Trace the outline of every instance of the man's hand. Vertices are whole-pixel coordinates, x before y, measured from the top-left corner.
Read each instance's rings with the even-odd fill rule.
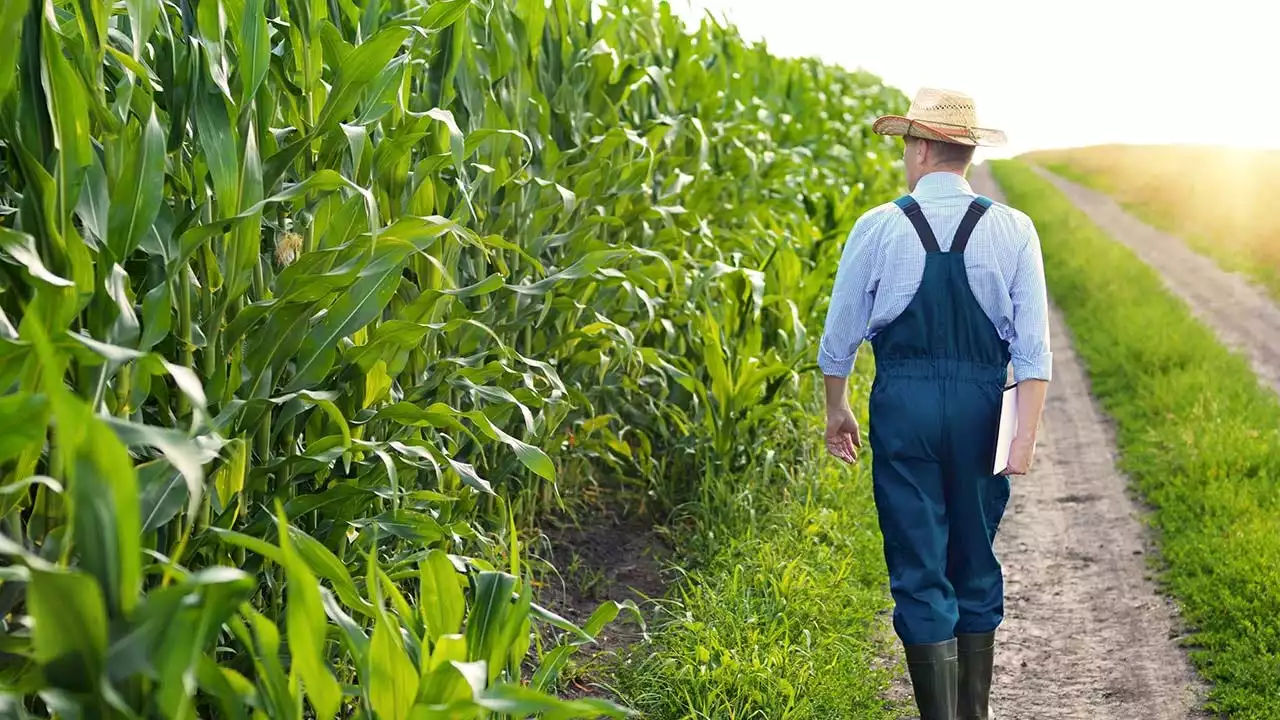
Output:
[[[857,461],[857,449],[861,447],[860,430],[857,422],[851,410],[846,406],[832,408],[827,415],[827,426],[825,436],[828,452],[837,458],[851,464]]]
[[[1011,445],[1007,466],[1001,474],[1006,475],[1026,475],[1030,470],[1033,462],[1035,450],[1035,437],[1015,436],[1014,440]]]

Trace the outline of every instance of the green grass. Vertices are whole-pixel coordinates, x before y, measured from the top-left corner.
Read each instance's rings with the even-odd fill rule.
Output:
[[[813,720],[866,719],[900,717],[882,698],[895,668],[879,661],[892,651],[883,644],[890,636],[883,614],[890,608],[879,532],[870,487],[869,462],[850,469],[824,455],[819,413],[793,415],[790,429],[778,432],[777,457],[791,459],[726,481],[738,484],[734,502],[717,505],[712,515],[701,520],[685,561],[688,571],[661,612],[656,644],[635,646],[620,671],[620,689],[629,704],[652,718]],[[862,354],[854,394],[864,398],[869,353]]]
[[[998,161],[992,167],[1010,202],[1033,217],[1041,236],[1050,293],[1064,313],[1076,347],[1088,368],[1094,392],[1117,424],[1122,469],[1150,506],[1164,565],[1161,575],[1193,631],[1191,657],[1203,676],[1213,683],[1209,707],[1235,718],[1280,718],[1280,405],[1272,393],[1260,387],[1244,358],[1220,346],[1210,329],[1195,320],[1184,305],[1165,290],[1156,274],[1123,246],[1111,240],[1047,182],[1019,161]]]

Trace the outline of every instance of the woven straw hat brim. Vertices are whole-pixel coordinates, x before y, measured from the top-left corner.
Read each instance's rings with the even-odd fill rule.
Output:
[[[903,116],[890,115],[881,117],[873,124],[873,132],[884,135],[903,136],[908,135],[934,141],[965,145],[984,146],[1000,146],[1007,143],[1007,138],[1004,132],[998,130],[983,128],[972,128],[933,121],[913,120]]]

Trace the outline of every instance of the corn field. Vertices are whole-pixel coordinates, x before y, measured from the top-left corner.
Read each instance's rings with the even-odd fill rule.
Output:
[[[873,78],[808,60],[778,59],[710,20],[694,30],[649,0],[139,0],[7,0],[0,9],[0,682],[6,717],[365,717],[369,718],[622,717],[628,709],[610,700],[558,698],[558,673],[630,604],[606,603],[581,627],[536,602],[523,531],[586,485],[613,478],[640,485],[655,504],[733,502],[718,476],[777,472],[768,439],[787,430],[787,409],[807,411],[821,298],[853,218],[898,190],[893,144],[869,132],[874,114],[905,109],[905,99]]]

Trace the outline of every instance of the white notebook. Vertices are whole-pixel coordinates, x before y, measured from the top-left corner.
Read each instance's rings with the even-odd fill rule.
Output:
[[[1007,467],[1012,442],[1015,436],[1017,428],[1017,385],[1012,385],[1004,390],[1003,395],[994,465],[992,473],[996,475]]]

